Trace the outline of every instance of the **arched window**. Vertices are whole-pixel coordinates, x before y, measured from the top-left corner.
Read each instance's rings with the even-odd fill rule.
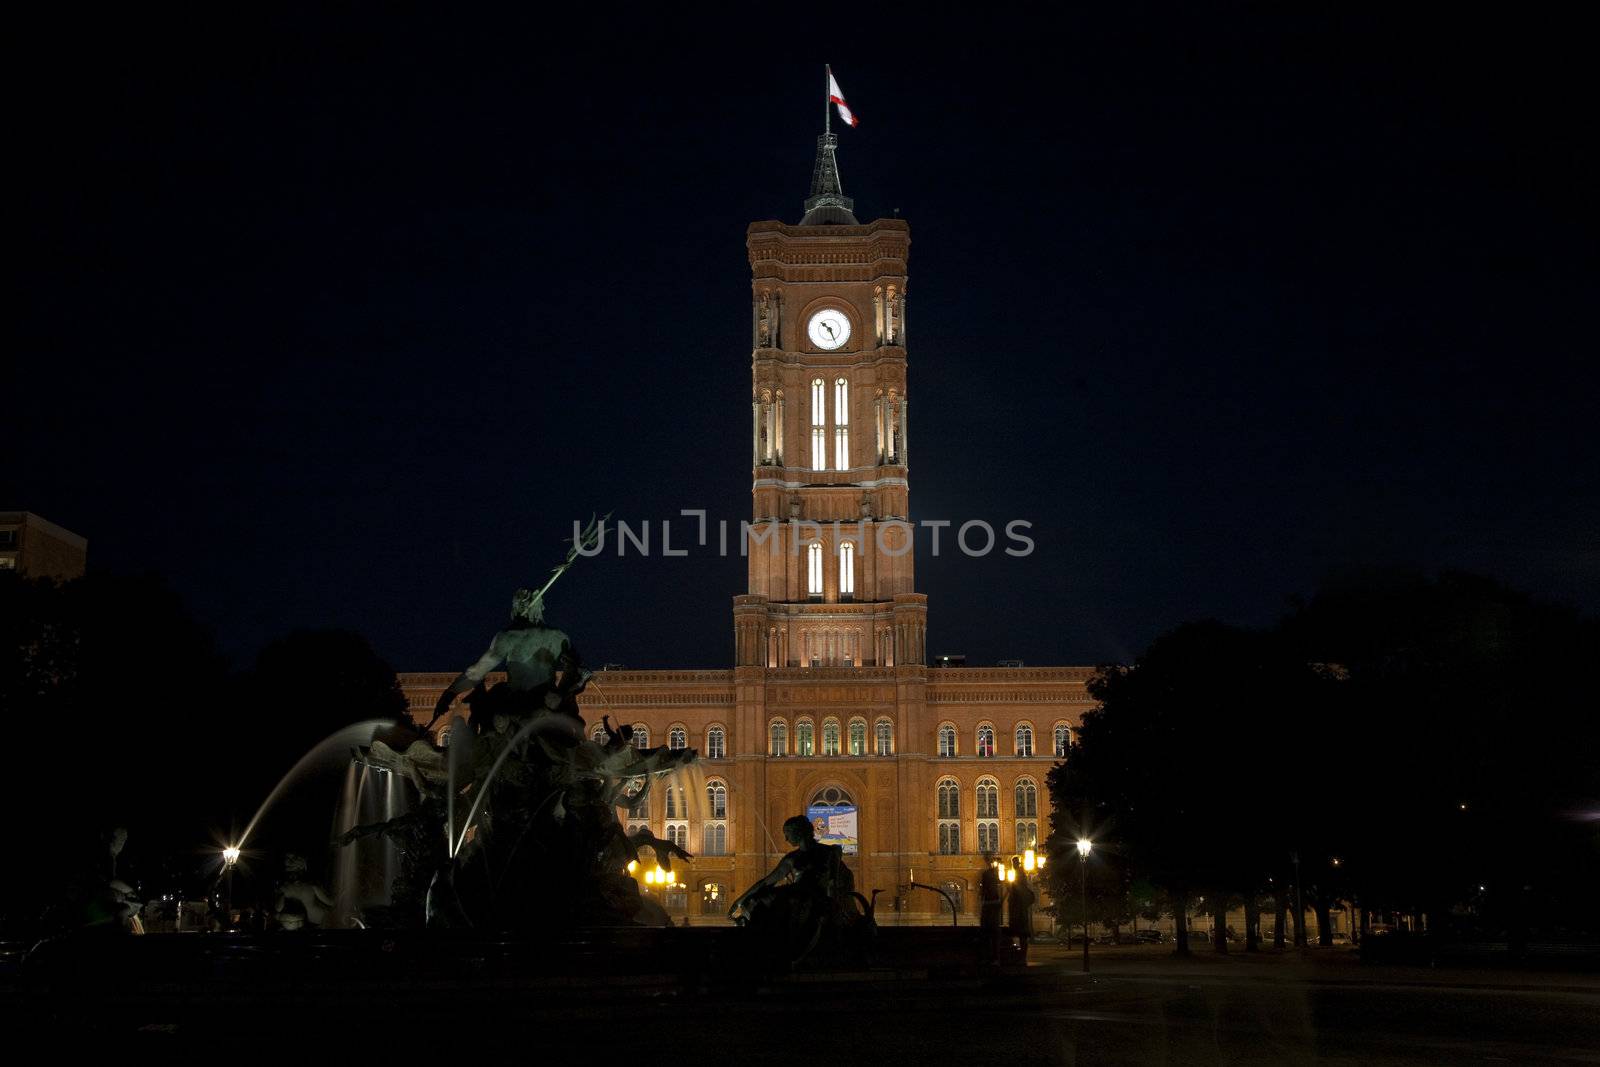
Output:
[[[954,757],[957,753],[957,735],[955,727],[949,724],[939,726],[938,733],[938,753],[940,757]]]
[[[668,748],[674,750],[681,750],[687,748],[687,734],[685,729],[681,726],[676,725],[669,729],[668,740]]]
[[[781,720],[775,720],[769,726],[769,755],[776,757],[782,757],[787,754],[788,742],[787,724]]]
[[[867,752],[867,725],[864,719],[857,718],[850,721],[849,726],[849,755],[854,756],[864,756]]]
[[[1018,852],[1038,846],[1038,823],[1033,820],[1019,820],[1016,824],[1016,848]]]
[[[720,726],[711,726],[706,733],[707,745],[706,758],[711,759],[725,759],[725,730]]]
[[[817,471],[826,470],[826,393],[824,380],[816,377],[811,384],[811,399],[812,469]]]
[[[1037,788],[1032,779],[1025,778],[1017,780],[1014,790],[1015,817],[1020,818],[1034,818],[1038,817]]]
[[[858,810],[850,794],[835,786],[827,786],[813,796],[807,808],[806,815],[812,820],[816,837],[821,842],[840,846],[846,855],[857,854],[859,837]]]
[[[875,735],[875,754],[879,756],[889,756],[893,754],[893,725],[889,720],[883,719],[876,722],[874,727]]]
[[[1053,729],[1053,753],[1056,758],[1065,758],[1068,754],[1070,743],[1070,729],[1067,723],[1057,723]]]
[[[641,826],[637,824],[647,824],[649,819],[649,795],[644,788],[646,780],[643,776],[632,779],[624,786],[623,799],[627,807],[628,830],[630,834]]]
[[[673,824],[667,824],[666,829],[666,839],[686,850],[688,846],[688,827],[686,821]]]
[[[985,854],[999,852],[1000,846],[998,815],[998,784],[994,779],[986,777],[979,779],[976,789],[977,811],[977,835],[979,852]]]
[[[961,882],[950,880],[942,883],[941,887],[952,902],[957,914],[962,913],[964,906],[964,886]]]
[[[680,785],[669,785],[664,789],[665,803],[665,819],[670,820],[677,820],[686,819],[688,814],[684,787]]]
[[[590,730],[590,740],[603,744],[607,741],[608,737],[604,724],[597,724]],[[442,734],[440,741],[442,747],[445,743],[445,738]]]
[[[1015,754],[1019,757],[1033,757],[1033,731],[1031,725],[1025,723],[1017,725],[1015,732]]]
[[[959,784],[956,780],[947,778],[940,781],[937,789],[938,817],[941,820],[960,818]]]
[[[823,568],[823,549],[820,542],[812,542],[807,549],[807,585],[808,595],[813,598],[821,598],[824,591]]]
[[[650,733],[647,724],[640,722],[632,724],[632,734],[631,739],[633,746],[637,749],[645,749],[649,748]]]
[[[839,545],[839,590],[841,599],[852,599],[855,591],[855,546],[853,541],[845,540]]]
[[[702,911],[708,914],[720,911],[726,907],[729,891],[728,886],[715,882],[707,882],[701,887],[702,905]]]
[[[995,753],[995,734],[992,726],[986,724],[978,727],[976,737],[976,752],[979,757],[993,757]]]
[[[718,779],[711,779],[706,782],[706,821],[703,828],[703,853],[707,855],[722,855],[726,853],[727,845],[728,794],[726,783]]]
[[[976,790],[977,804],[977,815],[979,819],[998,818],[998,784],[994,779],[986,777],[978,781]]]
[[[840,377],[835,381],[835,469],[842,471],[850,469],[849,448],[849,385],[847,379]]]
[[[837,720],[829,718],[823,723],[822,756],[838,756],[840,752],[840,726]]]
[[[801,720],[796,725],[796,756],[809,757],[815,755],[814,738],[814,726],[810,720]]]

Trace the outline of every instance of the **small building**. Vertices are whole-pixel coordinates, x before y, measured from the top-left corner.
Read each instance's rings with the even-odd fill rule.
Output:
[[[44,577],[66,580],[82,577],[86,568],[87,542],[84,538],[29,511],[0,512],[0,570],[16,571],[27,577]]]

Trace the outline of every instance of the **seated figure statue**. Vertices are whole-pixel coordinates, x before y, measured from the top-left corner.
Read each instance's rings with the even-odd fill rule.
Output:
[[[769,873],[733,901],[728,917],[784,943],[791,963],[804,958],[826,934],[845,933],[863,922],[871,923],[871,910],[854,890],[853,874],[843,860],[843,848],[817,841],[812,822],[803,815],[786,819],[782,829],[786,841],[794,847]]]

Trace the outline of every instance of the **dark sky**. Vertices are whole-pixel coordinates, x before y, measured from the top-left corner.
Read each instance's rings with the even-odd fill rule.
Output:
[[[14,27],[9,40],[9,243],[17,269],[0,506],[32,509],[90,538],[93,567],[164,572],[241,663],[269,638],[306,625],[359,629],[400,669],[458,670],[502,619],[510,592],[556,562],[572,520],[596,509],[653,521],[699,506],[733,522],[749,514],[749,278],[742,238],[752,219],[798,221],[819,129],[823,61],[831,62],[863,125],[841,135],[842,177],[865,220],[899,211],[910,223],[913,517],[1032,521],[1038,551],[1028,558],[919,557],[919,587],[931,596],[930,651],[1076,665],[1130,657],[1158,632],[1195,616],[1267,623],[1331,571],[1374,565],[1469,568],[1600,611],[1595,188],[1592,64],[1579,26],[1518,10],[1481,22],[1459,7],[1414,16],[1241,8],[1220,16],[1017,16],[939,25],[908,13],[877,24],[813,6],[776,21],[631,15],[612,4],[594,25],[399,16],[376,6],[317,13],[94,17],[85,9]],[[724,666],[731,660],[730,598],[744,587],[744,561],[700,551],[686,559],[591,560],[562,580],[550,610],[591,658],[641,666]]]

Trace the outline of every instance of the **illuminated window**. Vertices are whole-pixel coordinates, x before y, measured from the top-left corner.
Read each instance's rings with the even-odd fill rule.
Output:
[[[665,838],[679,847],[688,850],[688,826],[687,822],[667,823],[666,828]]]
[[[938,826],[938,850],[940,854],[955,855],[960,853],[960,824],[956,822],[940,822]]]
[[[1067,756],[1070,745],[1070,727],[1065,723],[1057,723],[1053,730],[1053,752],[1056,758],[1063,758]]]
[[[855,591],[855,546],[853,541],[846,540],[840,543],[839,552],[839,590],[841,599],[852,599]]]
[[[1038,827],[1037,822],[1029,820],[1016,822],[1016,850],[1020,852],[1038,846]]]
[[[719,726],[713,726],[707,732],[707,750],[706,755],[708,759],[720,759],[725,758],[725,730]]]
[[[670,820],[686,819],[688,814],[684,787],[680,785],[669,785],[665,790],[665,819]]]
[[[673,750],[681,750],[687,748],[687,735],[685,729],[680,726],[674,726],[669,730],[668,741],[668,747]]]
[[[1016,818],[1036,818],[1038,814],[1037,787],[1031,779],[1023,778],[1016,783],[1014,791],[1015,814]]]
[[[728,901],[729,888],[725,885],[714,882],[708,882],[701,888],[702,900],[702,911],[710,913],[724,909]]]
[[[963,908],[964,893],[965,887],[962,883],[955,881],[947,881],[940,885],[953,905],[956,913],[960,914]]]
[[[703,853],[707,855],[724,855],[727,850],[727,837],[728,797],[726,784],[719,780],[711,780],[706,783],[707,818],[702,835]]]
[[[879,720],[874,726],[875,738],[875,753],[879,756],[889,756],[893,754],[893,724],[886,720]]]
[[[822,756],[838,756],[840,752],[840,727],[838,721],[833,719],[829,719],[824,722],[823,729]]]
[[[787,755],[787,725],[782,721],[775,721],[769,725],[769,755],[776,757],[781,757]]]
[[[867,751],[867,725],[864,719],[853,719],[849,725],[849,755],[854,756],[864,756]]]
[[[938,734],[938,753],[940,757],[954,757],[957,753],[957,734],[954,726],[946,724],[939,727]]]
[[[938,809],[938,819],[960,819],[959,784],[953,779],[944,779],[939,783],[937,791]]]
[[[835,469],[843,471],[850,468],[848,435],[849,409],[849,388],[847,380],[841,377],[835,381]]]
[[[807,553],[808,563],[808,593],[810,597],[819,598],[823,595],[824,588],[823,581],[823,548],[819,542],[813,542],[808,547]]]
[[[809,757],[815,755],[814,740],[814,726],[809,720],[802,720],[796,724],[796,756]]]
[[[603,724],[596,724],[590,732],[590,740],[604,744],[608,738],[605,728]],[[443,735],[441,735],[441,746],[443,743]]]
[[[999,841],[998,822],[980,821],[977,825],[978,851],[983,854],[991,854],[999,851]]]
[[[821,471],[826,469],[826,393],[823,379],[819,378],[813,380],[811,388],[812,464],[813,470]]]
[[[1021,724],[1016,727],[1015,734],[1015,754],[1019,757],[1033,757],[1033,732],[1030,724]]]
[[[976,752],[979,757],[993,757],[995,753],[995,737],[993,727],[988,725],[978,727],[976,739]]]
[[[643,723],[634,723],[632,727],[631,742],[636,749],[645,749],[649,747],[649,728]]]
[[[977,815],[979,819],[990,819],[998,817],[998,785],[993,778],[981,778],[976,787],[977,806]]]

